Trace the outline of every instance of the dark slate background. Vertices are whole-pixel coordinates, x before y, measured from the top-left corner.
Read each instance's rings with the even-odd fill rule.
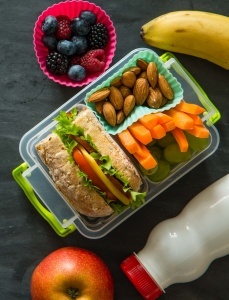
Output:
[[[78,246],[92,250],[102,257],[112,272],[115,283],[115,300],[141,300],[140,296],[121,271],[119,265],[121,261],[134,251],[137,252],[144,247],[145,242],[151,229],[161,221],[177,215],[190,200],[200,191],[221,177],[228,173],[229,119],[228,115],[229,105],[229,88],[228,71],[208,62],[194,57],[178,54],[177,57],[186,69],[194,76],[217,107],[222,113],[222,118],[216,125],[221,137],[220,145],[216,152],[134,215],[106,236],[97,240],[92,240],[84,237],[77,231],[65,238],[59,237],[42,217],[35,211],[22,191],[12,178],[12,170],[23,162],[19,152],[19,143],[22,136],[29,130],[79,91],[80,89],[61,86],[48,79],[41,71],[36,60],[33,48],[33,27],[38,17],[43,10],[58,1],[12,0],[0,0],[0,68],[1,72],[0,85],[0,151],[1,155],[0,168],[0,299],[25,300],[30,299],[29,285],[32,272],[36,265],[47,255],[54,250],[66,246]],[[133,1],[125,0],[109,1],[95,0],[96,4],[101,6],[111,17],[117,32],[117,48],[112,65],[133,49],[146,46],[140,38],[139,33],[141,26],[153,18],[168,12],[178,10],[200,10],[229,15],[229,2],[224,0],[213,1],[209,0],[178,1],[168,0],[160,1],[153,0]],[[160,300],[221,300],[229,299],[229,255],[213,262],[206,273],[200,278],[190,283],[174,284],[166,289],[166,294],[161,296]],[[165,51],[154,49],[160,55]]]

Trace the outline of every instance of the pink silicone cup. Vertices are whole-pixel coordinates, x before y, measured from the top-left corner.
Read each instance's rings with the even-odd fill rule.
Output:
[[[35,53],[40,67],[46,76],[50,79],[57,83],[71,87],[80,87],[88,84],[94,80],[106,70],[108,69],[113,59],[116,48],[116,34],[115,29],[111,20],[104,10],[103,10],[98,6],[94,4],[87,1],[80,1],[75,0],[69,1],[61,2],[52,6],[47,8],[38,18],[35,24],[33,36],[33,41]],[[97,16],[97,22],[102,23],[106,26],[109,32],[110,39],[108,44],[105,48],[106,62],[104,70],[100,72],[90,73],[83,81],[79,82],[75,82],[69,79],[67,75],[57,76],[48,72],[46,68],[46,58],[48,54],[48,49],[43,45],[42,40],[43,33],[41,29],[42,22],[47,16],[51,15],[56,16],[61,15],[65,15],[72,19],[75,17],[77,17],[82,10],[89,10],[94,12]]]

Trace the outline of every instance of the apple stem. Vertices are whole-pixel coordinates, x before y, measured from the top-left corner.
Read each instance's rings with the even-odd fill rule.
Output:
[[[76,298],[79,294],[79,293],[78,289],[74,288],[69,288],[68,291],[68,295],[69,295],[71,300],[75,300]]]

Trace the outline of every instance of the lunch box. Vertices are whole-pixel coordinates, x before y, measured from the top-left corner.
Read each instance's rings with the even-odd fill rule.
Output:
[[[210,133],[210,141],[208,146],[204,149],[194,154],[191,159],[186,162],[181,163],[173,169],[168,177],[160,182],[152,182],[139,170],[142,177],[142,191],[146,191],[146,202],[136,209],[128,208],[118,214],[114,214],[108,217],[98,218],[89,218],[82,215],[75,211],[71,207],[56,188],[51,178],[47,169],[40,159],[35,149],[35,145],[52,131],[56,124],[55,118],[61,110],[65,111],[69,111],[74,107],[80,109],[85,106],[85,97],[90,91],[100,85],[123,67],[136,55],[141,56],[141,53],[158,56],[154,51],[146,48],[139,48],[132,51],[109,69],[101,76],[79,92],[25,134],[20,141],[19,148],[20,154],[24,162],[16,168],[12,172],[14,178],[25,194],[31,203],[45,220],[50,224],[57,234],[63,237],[77,230],[86,237],[93,239],[100,238],[104,236],[128,218],[133,215],[145,205],[150,203],[154,199],[161,193],[193,168],[215,152],[219,144],[220,139],[218,131],[214,125],[220,118],[220,113],[197,82],[180,63],[175,56],[168,52],[159,57],[164,67],[168,69],[182,86],[184,98],[187,102],[199,104],[207,110],[203,115],[202,120]],[[137,166],[136,162],[133,157],[130,157],[135,165]]]

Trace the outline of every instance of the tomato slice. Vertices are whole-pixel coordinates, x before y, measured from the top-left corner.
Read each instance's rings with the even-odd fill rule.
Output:
[[[87,161],[81,152],[76,146],[73,150],[73,153],[72,153],[74,161],[76,162],[82,172],[84,172],[92,182],[93,185],[97,186],[100,190],[106,194],[107,199],[113,200],[117,200],[117,198],[106,186],[97,175],[93,169]]]

